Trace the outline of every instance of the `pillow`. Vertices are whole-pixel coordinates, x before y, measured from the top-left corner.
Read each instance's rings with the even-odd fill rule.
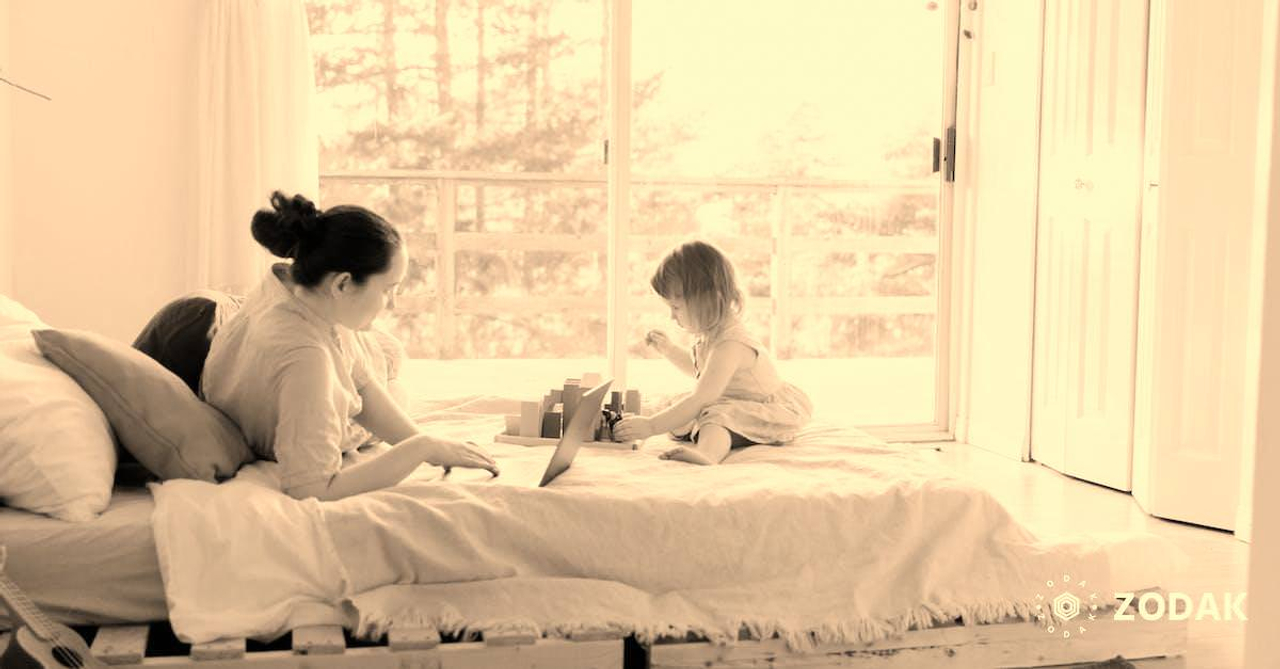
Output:
[[[103,336],[83,331],[43,329],[32,333],[39,350],[50,360],[77,381],[102,409],[124,448],[149,470],[162,479],[189,478],[211,481],[231,476],[242,464],[254,459],[238,427],[216,408],[201,401],[181,379],[141,352]]]
[[[104,413],[76,382],[39,354],[30,334],[33,329],[48,327],[37,316],[12,299],[0,295],[0,367],[3,371],[0,387],[0,499],[7,505],[74,522],[94,520],[109,505],[116,462],[115,448],[109,426]]]
[[[141,351],[181,378],[195,394],[199,395],[202,370],[214,335],[218,327],[232,317],[240,308],[244,299],[213,290],[203,290],[175,299],[160,309],[143,328],[133,343],[133,347]]]

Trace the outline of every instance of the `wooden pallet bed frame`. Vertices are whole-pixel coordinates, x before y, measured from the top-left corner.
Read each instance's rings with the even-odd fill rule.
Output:
[[[729,646],[674,638],[645,646],[606,630],[584,632],[567,639],[541,638],[531,631],[509,630],[481,632],[481,641],[443,641],[435,629],[393,629],[381,644],[352,643],[339,626],[302,627],[272,646],[255,649],[240,638],[190,646],[186,654],[148,655],[148,625],[102,626],[92,632],[91,652],[105,663],[120,667],[174,667],[280,669],[342,667],[448,669],[513,668],[594,669],[650,668],[655,669],[704,669],[752,667],[873,667],[882,668],[951,667],[958,668],[1079,666],[1130,667],[1129,660],[1141,660],[1140,667],[1185,668],[1186,621],[1162,620],[1116,621],[1109,612],[1088,623],[1087,632],[1067,639],[1049,633],[1037,623],[1013,619],[996,623],[968,625],[961,620],[869,644],[826,644],[804,653],[790,651],[781,639],[743,640]],[[0,632],[0,648],[8,636]]]

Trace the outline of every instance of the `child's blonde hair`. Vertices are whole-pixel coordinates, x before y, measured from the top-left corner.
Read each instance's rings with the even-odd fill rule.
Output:
[[[743,296],[737,284],[732,263],[717,247],[702,241],[690,241],[678,246],[662,259],[651,279],[651,287],[664,299],[684,299],[697,329],[703,332],[713,331],[722,325],[728,316],[742,314]]]

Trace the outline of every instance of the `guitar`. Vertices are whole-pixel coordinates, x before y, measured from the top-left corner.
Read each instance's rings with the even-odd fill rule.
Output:
[[[103,668],[107,666],[92,655],[88,646],[78,633],[67,627],[49,620],[3,571],[8,557],[6,548],[0,545],[0,599],[8,610],[21,624],[11,636],[8,646],[0,657],[0,669],[53,669],[86,667]]]

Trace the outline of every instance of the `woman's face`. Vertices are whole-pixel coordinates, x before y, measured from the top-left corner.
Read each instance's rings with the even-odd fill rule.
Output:
[[[363,285],[355,285],[353,281],[347,288],[341,291],[338,303],[338,319],[341,324],[353,330],[368,330],[384,308],[394,308],[396,292],[407,271],[408,263],[407,252],[402,244],[393,255],[386,271],[369,276]]]

